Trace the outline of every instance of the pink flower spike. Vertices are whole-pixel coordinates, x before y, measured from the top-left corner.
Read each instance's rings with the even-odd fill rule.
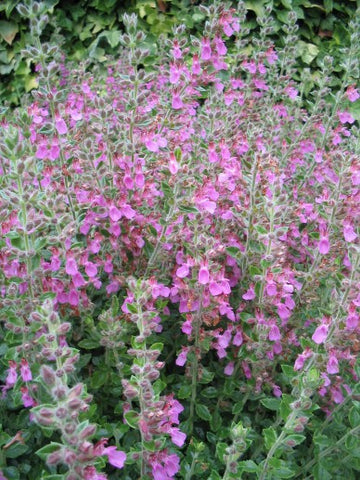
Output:
[[[126,454],[122,451],[117,450],[116,446],[109,446],[111,447],[106,447],[102,453],[108,456],[109,463],[113,466],[117,468],[123,468],[126,458]]]
[[[318,327],[317,327],[313,335],[312,334],[312,339],[316,344],[320,344],[322,343],[326,340],[328,333],[328,326],[324,324],[322,324]]]
[[[23,381],[26,382],[31,381],[32,379],[32,374],[28,363],[26,359],[22,358],[20,368],[20,373]]]

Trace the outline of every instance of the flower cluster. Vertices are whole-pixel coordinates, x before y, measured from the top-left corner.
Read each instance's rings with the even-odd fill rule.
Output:
[[[39,451],[54,470],[69,466],[68,478],[103,479],[97,457],[107,455],[110,465],[122,468],[126,455],[101,439],[92,443],[97,428],[90,422],[90,397],[83,382],[70,387],[82,349],[94,350],[89,372],[113,354],[119,384],[109,376],[106,381],[113,382],[125,423],[121,435],[136,430],[127,445],[127,462],[137,464],[141,476],[166,480],[181,471],[181,449],[187,442],[194,471],[198,454],[192,441],[200,422],[209,422],[214,432],[220,431],[222,405],[229,414],[226,396],[242,394],[253,399],[269,391],[287,431],[305,428],[304,412],[314,407],[313,395],[326,414],[351,396],[359,379],[356,364],[359,330],[359,133],[352,105],[359,100],[355,47],[349,48],[347,70],[341,89],[327,103],[332,65],[326,56],[313,106],[303,109],[305,86],[293,80],[293,49],[296,18],[290,14],[285,48],[277,51],[267,36],[271,31],[267,18],[258,40],[249,46],[245,39],[245,5],[229,10],[222,3],[200,9],[207,20],[202,39],[189,37],[184,26],[175,27],[173,38],[152,44],[138,28],[136,15],[125,15],[120,57],[89,73],[83,65],[62,65],[57,47],[41,44],[39,37],[46,19],[38,15],[39,5],[28,12],[35,44],[28,49],[28,55],[36,65],[40,87],[24,107],[1,119],[0,162],[1,193],[0,198],[0,314],[10,348],[4,359],[9,367],[3,386],[4,395],[20,390],[24,407],[32,407],[31,416],[38,424],[60,433],[62,443],[48,445]],[[226,444],[219,458],[226,466],[226,479],[237,473],[238,452]],[[268,455],[261,476],[272,468],[274,448],[285,443],[285,432],[271,443],[269,429],[263,428]],[[230,435],[234,444],[248,449],[247,426]],[[279,370],[286,364],[294,375],[291,389]],[[105,313],[117,302],[122,313]],[[224,387],[215,406],[213,390]],[[86,337],[90,323],[95,333],[90,343]],[[108,432],[119,441],[120,432],[107,426]],[[179,416],[184,410],[187,420],[181,426]],[[292,416],[288,407],[299,401]],[[66,83],[60,76],[67,69]]]

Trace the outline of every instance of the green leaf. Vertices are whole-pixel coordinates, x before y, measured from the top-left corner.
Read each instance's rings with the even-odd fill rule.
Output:
[[[53,452],[62,450],[63,446],[62,444],[54,442],[51,442],[51,443],[43,447],[35,452],[43,461],[47,461],[46,460],[49,454],[53,453]]]
[[[180,212],[187,213],[199,213],[198,209],[195,207],[187,205],[179,205],[178,208]]]
[[[162,381],[161,379],[157,379],[154,383],[153,385],[153,389],[155,394],[156,395],[160,394],[166,387],[167,386],[166,382]]]
[[[130,410],[124,414],[124,417],[127,424],[131,427],[136,429],[138,426],[139,416],[137,412],[132,410]]]
[[[270,410],[276,411],[279,410],[280,406],[281,400],[277,398],[268,398],[261,400],[261,404],[266,408]]]
[[[319,53],[319,49],[316,45],[311,43],[307,43],[303,41],[299,41],[297,45],[298,47],[298,53],[301,57],[304,63],[309,64],[316,58]]]
[[[283,394],[281,399],[280,408],[280,415],[283,420],[286,421],[288,417],[292,410],[293,409],[289,406],[294,400],[292,396],[287,394]]]
[[[236,259],[238,259],[242,254],[241,250],[237,247],[231,246],[230,247],[226,247],[226,252],[232,257]]]
[[[11,45],[18,31],[18,27],[16,23],[2,20],[0,20],[0,35],[5,41],[7,44]]]
[[[224,459],[224,455],[226,454],[226,450],[228,447],[227,443],[219,442],[216,447],[216,454],[220,460],[224,463],[226,463]]]
[[[360,415],[359,408],[357,408],[354,406],[350,409],[349,416],[349,421],[352,428],[354,428],[360,425]]]
[[[138,309],[137,305],[130,303],[126,303],[126,306],[129,312],[133,314],[137,314],[138,313]]]
[[[185,399],[190,397],[192,392],[191,385],[185,385],[182,385],[178,391],[177,396],[180,399]]]
[[[263,432],[265,442],[265,446],[268,451],[276,441],[277,439],[277,434],[274,428],[272,427],[271,427],[264,429]]]
[[[206,398],[216,398],[219,396],[219,392],[217,388],[211,386],[206,388],[201,391],[201,395],[205,397]]]
[[[108,371],[100,370],[98,370],[94,372],[91,377],[91,384],[92,388],[97,389],[101,387],[107,382],[108,376]]]
[[[7,0],[6,3],[6,10],[5,8],[6,17],[9,18],[11,13],[12,13],[13,9],[16,7],[20,0]]]
[[[251,10],[254,11],[258,18],[259,17],[263,17],[265,13],[265,6],[266,0],[253,0],[249,1],[246,1],[245,4],[247,10]]]
[[[182,156],[182,152],[180,147],[176,147],[174,150],[174,154],[176,159],[178,163],[181,163]]]
[[[238,463],[238,468],[239,466],[240,471],[250,473],[256,473],[258,470],[258,466],[254,461],[250,460],[245,460],[247,461],[242,461]]]
[[[24,453],[29,451],[29,447],[27,445],[19,443],[16,443],[12,445],[6,450],[6,457],[11,458],[15,458],[19,457],[24,454]]]
[[[203,368],[202,373],[202,375],[199,381],[200,384],[205,384],[210,383],[213,379],[215,375],[215,373],[210,371],[205,368]]]
[[[197,403],[195,406],[195,410],[197,415],[202,419],[208,421],[211,419],[211,415],[209,410],[207,406],[202,404]]]
[[[298,375],[296,371],[294,371],[294,367],[289,365],[284,365],[286,364],[282,365],[281,364],[281,368],[285,376],[291,379],[296,376]]]
[[[150,349],[153,350],[159,350],[161,352],[163,350],[164,344],[160,342],[157,342],[152,345],[151,345]]]
[[[218,410],[216,410],[213,414],[210,419],[210,423],[211,429],[212,431],[217,432],[220,428],[222,424],[222,418]]]
[[[99,342],[92,339],[82,339],[78,344],[79,347],[85,349],[89,350],[98,348],[99,346]]]
[[[164,194],[164,195],[166,199],[174,197],[173,196],[173,190],[167,182],[163,181],[161,183],[161,189]]]
[[[279,478],[290,478],[294,477],[295,473],[293,470],[289,469],[286,463],[282,460],[280,460],[276,458],[271,458],[268,464],[272,467],[274,476],[276,479]]]

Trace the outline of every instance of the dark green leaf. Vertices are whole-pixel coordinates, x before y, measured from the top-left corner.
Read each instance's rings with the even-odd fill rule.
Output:
[[[208,421],[211,419],[211,415],[209,410],[207,406],[202,404],[196,403],[195,406],[195,410],[197,415],[202,419]]]

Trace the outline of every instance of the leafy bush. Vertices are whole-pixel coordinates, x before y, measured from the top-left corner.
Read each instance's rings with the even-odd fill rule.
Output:
[[[39,41],[48,21],[46,4],[18,5],[19,13],[29,19],[31,44],[25,55],[36,68],[38,87],[19,109],[3,112],[1,124],[0,257],[3,382],[0,474],[7,479],[137,479],[278,479],[283,478],[356,479],[360,470],[358,438],[360,427],[359,352],[359,129],[351,111],[359,105],[358,77],[359,24],[352,21],[352,45],[343,51],[344,81],[335,95],[330,92],[334,65],[326,56],[307,110],[302,109],[308,78],[295,82],[296,16],[291,11],[286,21],[284,48],[274,49],[270,17],[263,17],[259,37],[249,46],[245,4],[229,10],[222,3],[200,9],[207,20],[201,37],[190,36],[184,26],[175,27],[172,38],[161,38],[150,47],[134,15],[125,15],[121,54],[90,73],[84,64],[67,62],[58,46]]]
[[[77,61],[88,59],[92,62],[104,62],[107,55],[117,53],[123,28],[122,16],[124,12],[135,12],[139,17],[139,26],[148,33],[147,40],[152,45],[160,35],[170,35],[174,25],[183,24],[194,34],[201,34],[206,17],[199,7],[202,2],[191,0],[143,0],[131,1],[109,0],[84,0],[75,3],[64,0],[45,0],[43,4],[46,11],[50,16],[51,21],[42,33],[42,41],[61,44],[67,58]],[[334,59],[334,69],[336,73],[332,79],[332,89],[338,88],[343,71],[341,65],[341,48],[347,47],[350,42],[348,25],[356,10],[356,0],[350,0],[346,2],[295,0],[249,0],[244,3],[247,11],[244,27],[248,28],[251,39],[256,37],[262,24],[261,19],[271,4],[274,12],[274,29],[272,39],[277,47],[283,47],[283,38],[282,27],[287,24],[288,13],[294,11],[297,15],[299,26],[296,52],[298,73],[310,66],[313,78],[309,77],[309,90],[314,89],[315,80],[320,73],[321,63],[325,55],[332,55]],[[36,88],[36,75],[34,75],[34,66],[30,60],[23,57],[22,52],[28,44],[32,43],[27,21],[18,14],[16,7],[21,0],[4,0],[0,6],[0,74],[3,78],[0,94],[1,99],[15,105],[18,104],[24,93]]]

